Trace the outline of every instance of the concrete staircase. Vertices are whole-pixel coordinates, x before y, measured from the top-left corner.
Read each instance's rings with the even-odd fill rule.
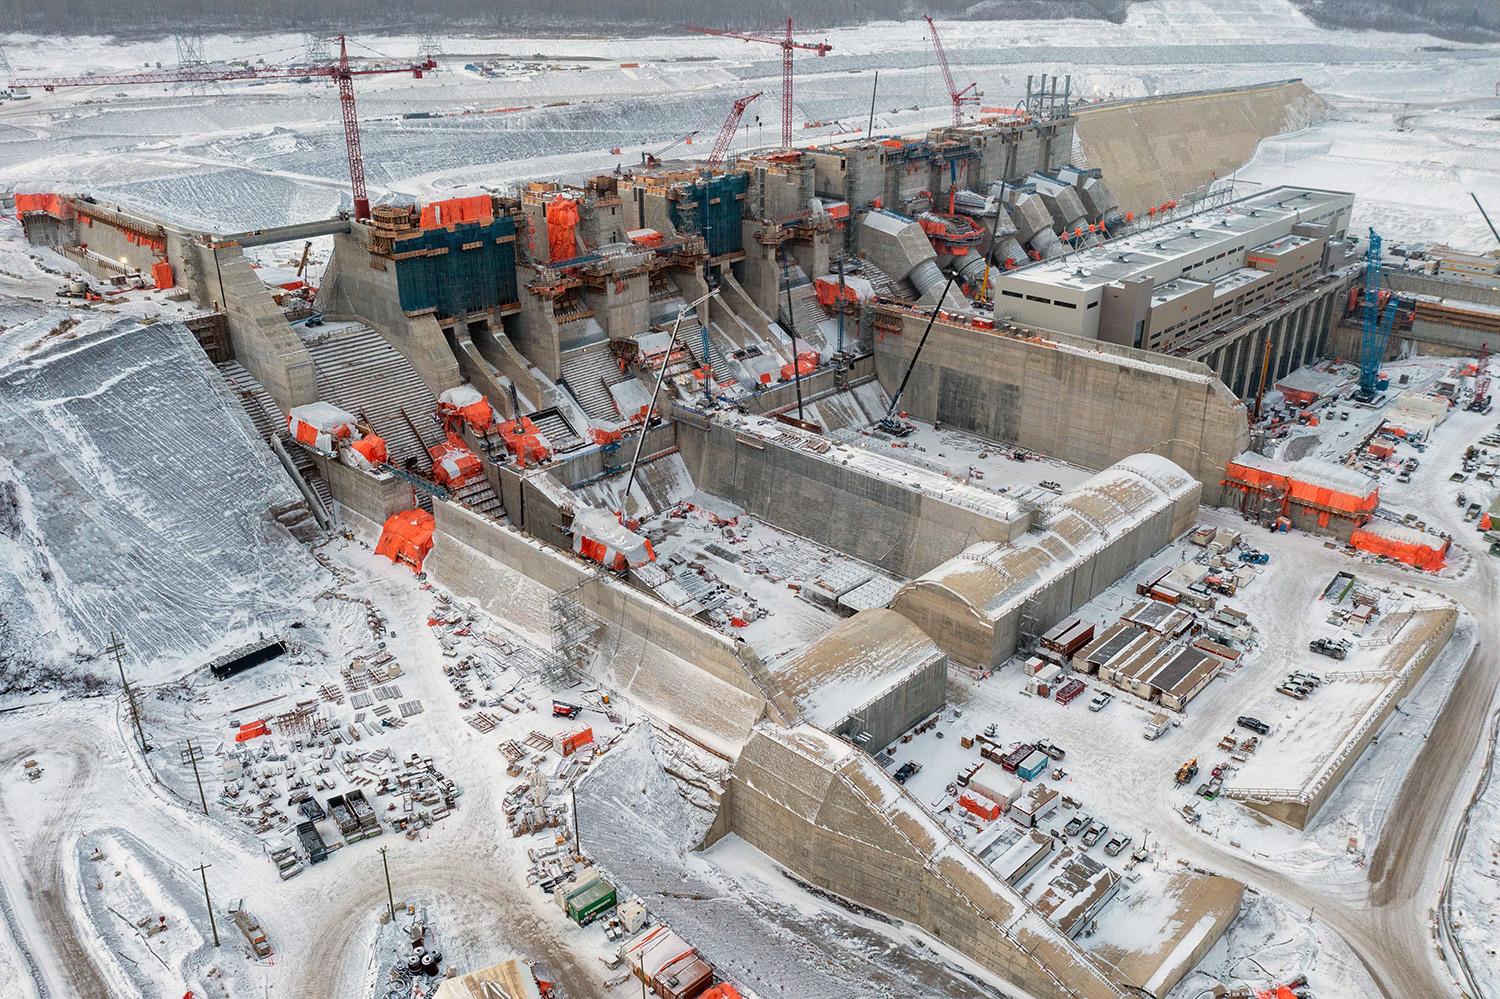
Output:
[[[505,512],[501,498],[495,491],[488,478],[481,478],[450,493],[453,499],[475,511],[495,519],[504,519]]]
[[[414,457],[418,468],[426,469],[431,462],[426,449],[442,439],[435,422],[437,399],[407,358],[388,344],[375,330],[363,325],[352,325],[329,331],[312,331],[303,338],[315,364],[319,397],[368,420],[377,433],[385,439],[392,463],[401,466]]]
[[[532,421],[543,434],[555,453],[565,453],[585,446],[588,442],[578,434],[556,409],[547,409],[531,415]]]
[[[619,415],[607,387],[628,377],[620,371],[608,341],[566,351],[562,355],[560,380],[590,418],[611,421],[619,420]]]
[[[274,450],[273,439],[280,442],[283,450],[305,485],[314,495],[323,508],[318,513],[323,521],[330,522],[333,508],[331,491],[312,458],[304,448],[294,445],[287,431],[285,418],[268,392],[238,361],[231,360],[216,364],[217,368],[246,413],[259,436]]]

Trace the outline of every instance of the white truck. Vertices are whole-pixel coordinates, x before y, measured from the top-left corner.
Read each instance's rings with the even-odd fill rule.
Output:
[[[1143,730],[1144,739],[1155,740],[1167,731],[1171,726],[1171,721],[1168,715],[1159,712],[1151,715]]]

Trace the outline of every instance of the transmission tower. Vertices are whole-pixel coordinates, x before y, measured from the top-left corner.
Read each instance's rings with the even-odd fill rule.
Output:
[[[303,37],[303,62],[308,65],[322,65],[332,61],[332,57],[327,36],[321,33],[305,33]]]
[[[14,74],[13,70],[4,49],[0,47],[0,76],[4,76],[0,81],[0,85],[7,85]]]
[[[418,56],[422,59],[432,59],[444,53],[441,40],[438,35],[430,31],[424,31],[419,34],[418,43]]]
[[[178,30],[173,33],[177,57],[177,71],[185,73],[203,73],[206,69],[207,63],[204,57],[204,41],[201,31],[193,30]],[[191,93],[203,93],[211,89],[219,92],[218,84],[206,81],[196,80],[174,85],[174,89],[185,86]]]

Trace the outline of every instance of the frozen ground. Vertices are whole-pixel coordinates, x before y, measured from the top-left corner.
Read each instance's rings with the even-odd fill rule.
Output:
[[[301,501],[183,326],[119,321],[70,340],[66,335],[0,369],[0,533],[5,534],[0,600],[7,608],[0,640],[10,661],[4,671],[6,694],[24,693],[69,659],[90,664],[77,672],[97,678],[115,671],[99,654],[117,632],[125,643],[129,668],[137,680],[150,683],[202,664],[219,652],[286,629],[300,613],[299,600],[320,585],[321,572],[274,515]]]
[[[977,79],[987,106],[1016,104],[1030,72],[1070,73],[1083,99],[1104,100],[1299,76],[1374,116],[1368,129],[1340,113],[1337,133],[1314,130],[1265,153],[1245,178],[1269,184],[1323,171],[1386,201],[1398,200],[1387,180],[1427,187],[1402,219],[1416,227],[1430,218],[1467,237],[1471,222],[1451,194],[1465,185],[1500,202],[1500,183],[1483,158],[1498,146],[1493,85],[1500,72],[1500,46],[1451,46],[1423,36],[1329,30],[1313,24],[1287,0],[1158,0],[1132,6],[1123,25],[1081,20],[966,22],[947,26],[946,43],[958,79]],[[759,89],[771,95],[748,115],[737,142],[751,146],[776,142],[775,104],[780,71],[772,50],[727,39],[683,35],[622,39],[446,38],[442,70],[419,82],[399,75],[361,78],[359,89],[370,186],[377,194],[428,195],[508,185],[532,176],[580,175],[631,162],[694,129],[713,134],[732,98]],[[262,86],[226,85],[222,94],[173,93],[166,87],[80,88],[0,106],[0,185],[41,190],[85,188],[219,230],[241,229],[328,214],[346,202],[344,154],[333,92],[323,83],[273,82]],[[794,120],[800,142],[864,128],[874,70],[881,70],[875,131],[917,130],[947,119],[949,108],[922,21],[880,23],[830,31],[833,55],[799,59]],[[174,58],[170,41],[115,43],[106,38],[59,39],[4,35],[7,54],[18,75],[97,70],[128,71]],[[208,37],[204,49],[211,59],[264,59],[273,64],[301,58],[299,36]],[[354,56],[379,61],[376,52],[412,59],[415,37],[360,38]],[[1402,158],[1397,143],[1431,135],[1439,147]],[[493,62],[498,75],[484,78],[462,68],[470,62]],[[1410,132],[1391,135],[1403,104],[1411,104]]]

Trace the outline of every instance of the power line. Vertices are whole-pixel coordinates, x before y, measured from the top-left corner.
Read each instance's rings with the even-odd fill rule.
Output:
[[[149,752],[150,748],[145,739],[141,724],[139,711],[134,692],[126,677],[123,662],[124,643],[112,629],[111,635],[112,643],[103,651],[113,654],[119,672],[122,688],[126,697],[139,745],[142,753]]]

